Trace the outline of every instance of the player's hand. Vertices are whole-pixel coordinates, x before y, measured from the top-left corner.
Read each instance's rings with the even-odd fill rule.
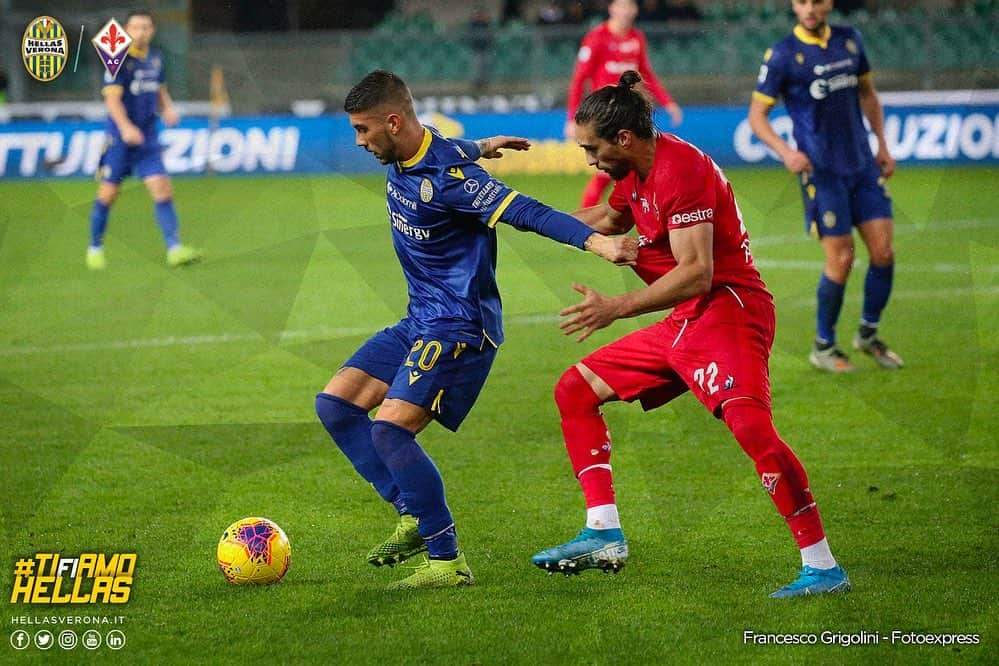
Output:
[[[793,150],[786,153],[783,157],[783,161],[786,168],[791,172],[797,174],[804,172],[812,173],[813,166],[808,157],[804,152]]]
[[[478,140],[482,158],[493,159],[502,157],[501,150],[506,149],[522,151],[528,150],[531,145],[529,140],[525,138],[511,136],[500,135]]]
[[[634,265],[637,259],[639,247],[637,240],[628,236],[609,237],[599,233],[593,233],[587,239],[584,245],[585,249],[617,265]]]
[[[584,296],[583,301],[560,311],[560,315],[565,317],[577,315],[564,320],[560,324],[560,328],[566,336],[579,331],[584,331],[575,341],[582,342],[594,332],[609,325],[619,317],[616,298],[604,296],[598,292],[581,284],[574,283],[572,288]]]
[[[121,137],[124,142],[129,145],[138,145],[144,143],[144,136],[141,130],[133,124],[128,124],[120,130]]]
[[[161,116],[164,123],[167,127],[172,127],[177,125],[181,118],[173,105],[165,107],[162,111]]]
[[[876,158],[878,164],[880,168],[881,173],[884,178],[890,178],[894,172],[896,167],[895,159],[891,156],[886,147],[883,146],[879,148]]]
[[[683,112],[681,108],[677,103],[673,102],[666,107],[666,110],[670,116],[672,127],[677,127],[681,125],[683,120]]]
[[[571,141],[575,140],[576,134],[576,123],[572,120],[570,120],[565,123],[564,128],[564,136],[567,140]]]

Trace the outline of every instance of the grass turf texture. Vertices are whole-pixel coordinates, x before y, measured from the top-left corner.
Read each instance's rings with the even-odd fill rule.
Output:
[[[908,364],[892,374],[857,356],[862,372],[849,376],[822,375],[807,365],[821,250],[803,234],[795,180],[779,169],[730,171],[765,280],[778,299],[778,333],[771,364],[776,424],[808,469],[834,551],[853,578],[853,594],[798,602],[767,600],[766,594],[793,579],[800,563],[793,542],[731,434],[688,395],[651,414],[621,403],[605,408],[614,438],[618,499],[633,558],[620,576],[547,577],[528,564],[531,553],[570,538],[583,524],[582,500],[562,447],[551,389],[560,372],[584,353],[654,319],[619,322],[580,346],[558,334],[555,312],[576,300],[572,280],[612,293],[639,284],[630,272],[501,225],[499,268],[508,336],[477,406],[457,436],[433,425],[420,438],[443,472],[463,546],[479,584],[474,588],[415,594],[387,593],[383,587],[406,571],[371,568],[363,554],[392,530],[393,512],[358,478],[314,417],[312,396],[367,335],[401,316],[407,297],[390,243],[381,177],[179,179],[175,184],[184,241],[209,251],[206,264],[168,270],[148,197],[133,179],[111,213],[105,273],[88,273],[84,261],[92,182],[0,183],[0,465],[3,475],[0,590],[9,601],[14,560],[38,552],[138,552],[132,600],[125,606],[5,606],[0,661],[226,662],[335,660],[341,663],[585,663],[854,661],[996,660],[996,448],[999,341],[999,203],[994,169],[902,169],[891,182],[896,209],[898,270],[883,334]],[[290,572],[280,585],[258,589],[229,587],[214,564],[215,543],[226,524],[249,514],[269,516],[284,528],[294,548]],[[125,650],[14,652],[7,643],[15,618],[76,615],[124,615]],[[980,632],[983,645],[941,648],[895,645],[792,647],[745,645],[744,632]],[[516,177],[509,184],[565,210],[574,208],[583,180],[573,177]],[[858,321],[866,256],[860,248],[838,333],[847,346]]]

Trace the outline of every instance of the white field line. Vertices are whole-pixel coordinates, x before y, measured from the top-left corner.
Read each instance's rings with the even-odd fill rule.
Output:
[[[116,350],[215,345],[260,341],[270,336],[252,333],[224,333],[186,336],[173,336],[119,340],[108,340],[74,343],[58,343],[47,345],[12,345],[0,346],[0,357],[22,356],[42,354],[87,352]],[[278,333],[279,341],[323,340],[371,334],[394,322],[385,322],[377,325],[349,327],[320,327],[313,329],[285,330]],[[892,293],[892,299],[912,300],[917,299],[931,300],[970,296],[981,297],[999,296],[999,285],[979,288],[949,288],[918,290],[897,290]],[[554,314],[536,314],[506,317],[507,324],[521,325],[549,325],[559,321],[560,317]],[[785,305],[800,307],[814,307],[814,296],[784,301]]]
[[[934,230],[938,227],[942,230],[964,230],[988,228],[992,227],[999,228],[999,221],[992,219],[971,219],[950,221],[945,223],[936,223],[932,221],[920,225],[912,224],[895,224],[894,231],[896,236],[903,235],[916,234]],[[803,229],[800,233],[768,235],[762,235],[758,237],[750,237],[752,247],[760,247],[776,245],[783,245],[793,243],[813,243],[818,246],[818,240],[806,234]],[[859,238],[856,242],[858,246],[863,245]]]

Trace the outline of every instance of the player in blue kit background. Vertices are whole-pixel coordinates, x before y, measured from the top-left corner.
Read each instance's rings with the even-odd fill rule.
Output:
[[[590,251],[620,265],[634,262],[638,245],[633,239],[605,237],[567,214],[557,212],[496,180],[473,161],[481,157],[497,157],[501,148],[526,149],[527,141],[509,136],[475,141],[447,139],[418,122],[408,87],[397,75],[381,70],[368,74],[349,93],[344,104],[358,144],[388,166],[386,196],[393,243],[410,292],[407,314],[399,323],[372,336],[344,364],[314,401],[318,417],[344,454],[384,500],[392,503],[401,518],[393,535],[370,551],[367,561],[376,566],[396,564],[427,549],[429,559],[411,575],[390,585],[390,589],[434,588],[470,584],[474,581],[463,552],[459,551],[454,521],[446,502],[442,476],[414,438],[433,420],[455,432],[474,404],[504,337],[500,298],[495,277],[497,246],[495,225],[500,221]],[[367,414],[377,407],[374,421]]]
[[[852,346],[873,357],[882,369],[899,369],[904,363],[878,336],[878,326],[892,289],[894,264],[892,204],[884,185],[896,168],[885,141],[883,109],[872,81],[870,68],[859,32],[848,26],[830,26],[826,20],[833,7],[833,0],[793,0],[791,4],[798,21],[792,33],[766,51],[749,111],[749,122],[756,135],[779,155],[788,170],[799,175],[808,231],[821,239],[825,257],[823,273],[817,288],[817,336],[808,360],[817,368],[832,372],[849,372],[857,369],[836,343],[835,328],[842,306],[845,287],[854,259],[853,227],[857,230],[869,253],[861,321]],[[770,111],[781,96],[791,117],[796,148],[792,148],[775,132],[769,120]],[[878,143],[876,155],[872,153],[864,120],[865,116]]]
[[[91,238],[86,257],[86,266],[93,270],[101,270],[107,267],[103,241],[110,209],[120,192],[122,179],[133,172],[143,180],[154,202],[155,217],[166,244],[168,266],[179,266],[196,262],[203,257],[199,251],[180,243],[178,229],[179,224],[173,201],[172,185],[162,162],[157,125],[157,111],[161,111],[164,123],[168,126],[177,125],[179,118],[166,87],[161,53],[150,45],[156,30],[153,18],[148,12],[136,11],[129,14],[123,26],[133,41],[128,50],[128,56],[115,77],[106,74],[102,91],[108,111],[107,144],[98,168],[99,188],[91,215]]]

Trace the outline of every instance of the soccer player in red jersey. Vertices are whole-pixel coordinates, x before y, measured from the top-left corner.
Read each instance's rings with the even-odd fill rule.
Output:
[[[634,0],[611,0],[608,5],[608,20],[590,31],[582,40],[568,94],[568,117],[565,127],[565,137],[571,140],[575,138],[575,124],[573,119],[584,95],[587,84],[591,92],[606,86],[616,84],[622,72],[632,70],[639,72],[656,101],[665,108],[670,115],[674,128],[681,123],[683,115],[680,107],[655,75],[650,64],[646,37],[634,25],[638,12],[638,3]],[[597,171],[584,190],[581,204],[583,208],[591,207],[601,202],[602,196],[612,179],[603,172]]]
[[[585,150],[588,163],[617,180],[609,202],[575,213],[595,230],[605,234],[622,234],[636,228],[640,249],[635,270],[648,287],[611,297],[579,284],[573,286],[584,300],[562,311],[565,334],[581,332],[580,340],[620,319],[673,308],[664,320],[632,333],[593,352],[565,372],[556,385],[555,396],[568,455],[587,502],[587,525],[574,540],[536,554],[531,561],[547,571],[569,573],[591,568],[617,571],[629,556],[615,503],[610,463],[611,441],[599,406],[613,400],[639,401],[646,410],[654,409],[690,390],[710,412],[723,421],[755,464],[760,480],[789,526],[800,549],[803,565],[798,578],[770,596],[786,597],[846,591],[851,584],[830,550],[804,468],[775,429],[772,418],[768,362],[775,326],[774,302],[754,265],[748,235],[730,185],[717,165],[695,146],[654,129],[650,100],[633,86],[642,79],[633,71],[625,72],[616,86],[600,89],[586,98],[575,115],[578,143]]]

